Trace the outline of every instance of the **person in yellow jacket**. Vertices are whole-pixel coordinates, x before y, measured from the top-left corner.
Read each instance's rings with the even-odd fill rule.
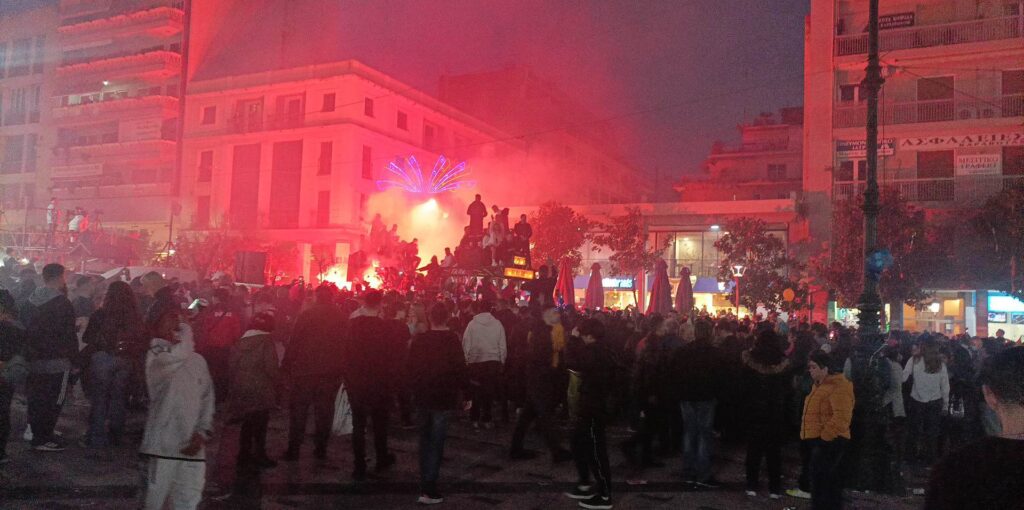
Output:
[[[850,427],[854,405],[853,384],[841,373],[832,373],[833,362],[829,354],[822,351],[816,351],[809,356],[808,369],[814,384],[810,394],[806,397],[801,427],[801,439],[808,442],[811,447],[811,458],[810,462],[812,509],[832,510],[842,508],[843,481],[840,467],[850,436]]]

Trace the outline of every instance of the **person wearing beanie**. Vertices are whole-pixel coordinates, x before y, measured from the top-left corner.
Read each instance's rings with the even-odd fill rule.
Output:
[[[214,389],[206,363],[202,356],[195,352],[191,328],[180,319],[180,307],[174,300],[157,298],[147,312],[147,324],[152,336],[145,364],[146,383],[150,400],[140,452],[148,461],[145,479],[145,510],[160,510],[167,504],[176,509],[194,509],[201,503],[205,478],[205,446],[209,441],[213,431]]]

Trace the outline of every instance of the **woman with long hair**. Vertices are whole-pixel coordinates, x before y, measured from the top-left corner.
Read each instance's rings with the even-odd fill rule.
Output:
[[[83,335],[83,341],[93,353],[89,356],[87,393],[91,404],[88,432],[82,442],[83,446],[100,448],[119,444],[125,424],[128,382],[132,367],[132,360],[145,352],[147,339],[144,323],[131,287],[126,282],[116,281],[109,285],[100,308],[93,313]]]
[[[927,337],[914,346],[911,357],[907,362],[903,371],[903,383],[913,378],[908,408],[908,421],[907,452],[908,458],[920,461],[928,465],[934,461],[939,439],[941,418],[949,404],[949,378],[946,365],[941,355],[938,341]]]
[[[780,499],[782,494],[781,479],[781,447],[784,441],[786,429],[786,403],[790,389],[790,361],[786,358],[780,337],[772,330],[765,330],[759,333],[753,348],[742,353],[742,392],[745,398],[745,421],[747,425],[746,478],[747,496],[756,497],[759,484],[759,475],[762,457],[766,460],[769,485],[769,494],[772,499]]]

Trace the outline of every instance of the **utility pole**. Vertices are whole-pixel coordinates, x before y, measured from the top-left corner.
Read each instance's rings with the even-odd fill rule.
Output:
[[[882,303],[878,291],[878,275],[866,269],[868,260],[877,249],[877,219],[879,211],[879,189],[877,179],[878,139],[878,103],[879,91],[883,83],[879,61],[879,23],[878,18],[879,0],[869,0],[868,60],[865,77],[860,86],[867,94],[866,157],[866,184],[862,206],[864,217],[864,285],[858,306],[859,311],[858,320],[860,336],[866,338],[880,334],[879,314],[882,309]]]

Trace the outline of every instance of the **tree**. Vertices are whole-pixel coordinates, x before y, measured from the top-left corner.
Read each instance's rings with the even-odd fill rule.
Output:
[[[972,288],[989,288],[1001,290],[1024,301],[1024,186],[1003,189],[990,199],[979,209],[967,214],[962,214],[947,223],[945,228],[956,233],[949,237],[950,259],[957,267],[962,282]],[[970,218],[965,223],[962,218]]]
[[[604,232],[593,237],[594,242],[605,247],[614,252],[609,258],[611,274],[624,275],[634,275],[653,270],[655,264],[662,256],[670,241],[667,237],[660,246],[647,247],[647,237],[641,212],[638,208],[626,208],[626,215],[611,218],[610,222],[597,228]]]
[[[550,260],[556,264],[562,257],[567,257],[570,261],[574,271],[578,271],[582,258],[580,248],[590,237],[591,222],[587,219],[569,207],[553,201],[549,201],[541,205],[539,209],[531,216],[529,220],[533,227],[532,248],[532,259],[535,266],[540,266]]]
[[[924,211],[911,205],[894,190],[883,188],[879,198],[878,235],[878,248],[888,250],[894,260],[892,266],[882,273],[879,282],[879,291],[883,301],[894,305],[906,303],[916,305],[929,295],[924,289],[929,282],[941,278],[943,256],[941,250],[932,249],[934,233],[927,230]],[[856,306],[863,288],[864,252],[863,243],[864,219],[859,196],[834,204],[832,223],[833,236],[831,246],[811,261],[812,273],[819,284],[830,290],[836,300],[844,307]]]
[[[724,227],[726,232],[714,243],[722,258],[719,269],[719,279],[724,281],[733,280],[733,265],[743,265],[745,270],[741,280],[740,298],[741,304],[749,310],[755,310],[759,302],[769,309],[777,307],[782,299],[782,292],[791,285],[788,275],[789,270],[800,268],[795,260],[787,255],[785,243],[782,239],[769,233],[765,221],[755,218],[741,217],[727,223]],[[731,297],[735,305],[735,296]]]

